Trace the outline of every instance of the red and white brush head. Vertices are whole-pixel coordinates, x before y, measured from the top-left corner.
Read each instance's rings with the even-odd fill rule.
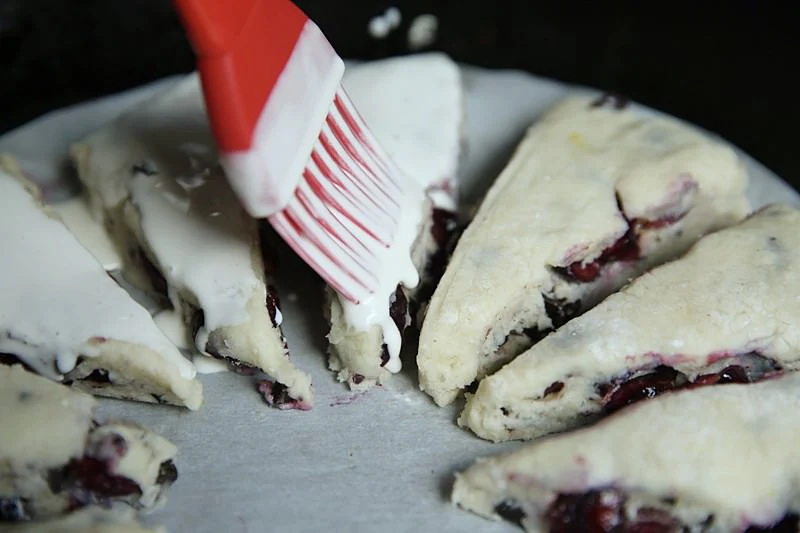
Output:
[[[289,245],[342,296],[354,303],[366,302],[377,292],[391,294],[398,283],[415,286],[419,278],[409,256],[424,194],[419,184],[403,176],[377,142],[341,87],[344,65],[318,27],[288,0],[240,0],[225,3],[202,0],[175,0],[195,48],[209,117],[230,184],[251,217],[267,218]]]

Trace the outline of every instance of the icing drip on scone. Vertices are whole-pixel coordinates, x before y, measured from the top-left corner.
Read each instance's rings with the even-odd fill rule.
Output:
[[[76,197],[50,206],[58,214],[64,224],[81,244],[91,252],[107,271],[115,270],[120,268],[122,259],[104,230],[92,217],[85,199],[80,197]]]
[[[248,221],[224,177],[209,138],[209,144],[195,143],[182,145],[172,152],[169,162],[169,172],[136,172],[129,185],[132,202],[141,215],[141,224],[149,245],[157,258],[173,292],[185,291],[193,295],[204,312],[205,323],[194,340],[199,351],[205,351],[208,333],[220,327],[238,324],[247,320],[246,305],[259,284],[253,270],[251,250],[252,243],[246,241]],[[176,294],[170,294],[174,307],[181,308]]]
[[[366,123],[406,179],[415,181],[427,194],[413,194],[401,200],[401,219],[396,236],[382,263],[383,271],[375,273],[381,278],[381,289],[369,301],[353,304],[340,297],[346,323],[356,331],[365,331],[376,324],[380,325],[389,359],[382,367],[395,374],[401,367],[399,356],[402,335],[389,311],[392,299],[399,284],[411,290],[417,285],[419,275],[411,262],[410,252],[426,217],[430,214],[428,203],[445,210],[454,210],[456,201],[454,181],[457,169],[463,111],[461,82],[457,67],[443,54],[422,54],[416,57],[389,60],[362,65],[347,71],[343,83]],[[422,90],[426,96],[415,98]]]
[[[66,227],[58,220],[43,212],[37,202],[14,177],[0,171],[0,197],[4,205],[0,211],[0,221],[5,228],[0,237],[0,244],[6,253],[3,274],[0,278],[0,352],[14,354],[37,372],[55,378],[74,369],[80,356],[91,357],[97,355],[97,347],[109,340],[121,341],[146,346],[161,357],[167,366],[177,368],[184,379],[194,378],[195,370],[154,324],[148,312],[131,299],[129,295],[112,280],[92,255],[78,243]]]
[[[376,263],[382,268],[374,273],[379,281],[377,291],[364,300],[356,303],[340,298],[346,320],[354,329],[364,331],[375,325],[380,326],[390,359],[384,366],[389,371],[395,373],[401,369],[400,352],[402,338],[401,333],[390,314],[391,297],[400,283],[407,288],[415,288],[419,281],[419,275],[411,259],[411,248],[416,238],[422,218],[424,193],[418,188],[402,198],[399,210],[400,218],[396,233],[390,246],[384,249]]]

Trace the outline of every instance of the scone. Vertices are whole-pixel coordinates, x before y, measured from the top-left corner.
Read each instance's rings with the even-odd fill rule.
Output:
[[[167,533],[166,529],[162,527],[150,528],[140,525],[132,512],[126,512],[116,509],[106,509],[95,507],[87,507],[67,515],[42,521],[16,523],[4,525],[0,524],[0,533]]]
[[[745,192],[748,179],[746,171],[733,149],[674,119],[635,109],[614,96],[595,100],[585,96],[571,96],[555,106],[530,128],[523,141],[488,193],[474,219],[462,235],[444,275],[433,296],[421,333],[417,359],[421,387],[441,406],[453,401],[461,389],[497,369],[544,335],[589,308],[650,267],[681,254],[701,235],[737,222],[750,211]]]
[[[8,366],[0,365],[0,399],[3,406],[0,417],[0,521],[19,521],[45,519],[63,514],[88,505],[107,505],[113,502],[123,502],[135,508],[152,508],[162,502],[166,490],[178,477],[173,460],[177,450],[172,443],[144,428],[128,422],[95,422],[92,417],[97,402],[90,396],[70,389],[28,372],[18,365]]]
[[[580,317],[574,319],[480,383],[475,394],[470,397],[458,422],[482,437],[493,441],[530,438],[580,425],[596,417],[670,390],[736,382],[749,382],[800,369],[800,249],[800,211],[794,207],[775,205],[762,209],[738,225],[704,237],[682,258],[652,270]]]
[[[167,297],[174,308],[183,315],[192,342],[199,352],[227,362],[232,369],[249,374],[263,371],[276,381],[265,389],[267,402],[283,408],[310,408],[314,397],[309,376],[292,365],[281,329],[281,317],[276,293],[270,282],[269,260],[263,254],[269,249],[260,237],[258,222],[248,216],[238,203],[223,174],[208,123],[197,75],[192,75],[131,110],[73,147],[73,158],[93,206],[123,256],[125,277],[139,287]]]
[[[464,103],[460,73],[456,64],[442,53],[429,53],[362,64],[347,70],[343,83],[372,132],[407,179],[416,180],[428,193],[422,217],[414,231],[417,235],[411,251],[413,263],[420,275],[420,282],[414,289],[399,285],[370,305],[376,305],[375,312],[395,328],[387,336],[379,323],[364,330],[347,318],[360,307],[347,301],[330,287],[326,287],[326,314],[330,319],[329,346],[329,366],[353,389],[364,389],[382,381],[389,375],[400,370],[400,340],[440,277],[448,254],[448,246],[456,227],[457,166],[460,153]]]
[[[526,444],[506,455],[483,459],[457,475],[451,498],[455,504],[490,519],[507,519],[532,532],[570,533],[599,532],[695,533],[768,532],[797,532],[800,509],[800,456],[795,452],[800,433],[800,377],[795,374],[753,385],[732,385],[675,393],[633,406],[594,426]]]
[[[167,403],[196,409],[202,404],[202,386],[195,376],[195,369],[155,325],[149,313],[112,280],[96,260],[39,200],[37,189],[23,177],[15,162],[8,156],[0,159],[0,223],[3,227],[0,244],[4,254],[3,269],[0,279],[0,363],[20,362],[33,371],[87,392],[103,396],[148,402]]]

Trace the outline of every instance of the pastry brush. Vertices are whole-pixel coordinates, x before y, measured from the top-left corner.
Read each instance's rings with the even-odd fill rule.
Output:
[[[174,0],[195,52],[208,116],[228,180],[247,213],[255,218],[266,218],[291,248],[343,297],[356,304],[387,288],[392,292],[399,281],[413,288],[419,280],[410,258],[411,232],[404,230],[403,218],[414,218],[424,194],[419,185],[403,176],[375,139],[341,86],[345,66],[316,24],[289,0]]]

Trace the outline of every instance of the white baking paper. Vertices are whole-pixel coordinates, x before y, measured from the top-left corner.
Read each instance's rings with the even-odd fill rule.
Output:
[[[269,410],[247,378],[227,373],[201,376],[205,386],[205,405],[196,413],[169,407],[102,400],[103,416],[124,417],[143,422],[172,440],[179,447],[179,477],[164,508],[145,518],[148,523],[165,525],[174,533],[349,532],[380,533],[415,533],[514,532],[518,529],[505,523],[492,523],[457,509],[448,503],[453,471],[466,467],[477,457],[515,448],[517,443],[490,444],[457,427],[454,422],[460,404],[438,409],[417,387],[412,346],[406,346],[405,369],[386,386],[363,394],[351,394],[326,368],[321,283],[309,269],[284,248],[279,266],[285,331],[295,363],[313,376],[317,403],[311,412]],[[466,97],[466,142],[461,173],[463,202],[475,206],[532,120],[569,90],[579,90],[519,72],[492,72],[468,67],[463,69]],[[67,146],[126,108],[176,80],[170,79],[115,96],[48,115],[0,138],[0,152],[14,152],[32,178],[45,185],[48,200],[63,200],[70,188],[53,187],[53,179],[67,180]],[[752,178],[750,197],[756,207],[774,201],[798,202],[797,193],[761,165],[743,154]]]

